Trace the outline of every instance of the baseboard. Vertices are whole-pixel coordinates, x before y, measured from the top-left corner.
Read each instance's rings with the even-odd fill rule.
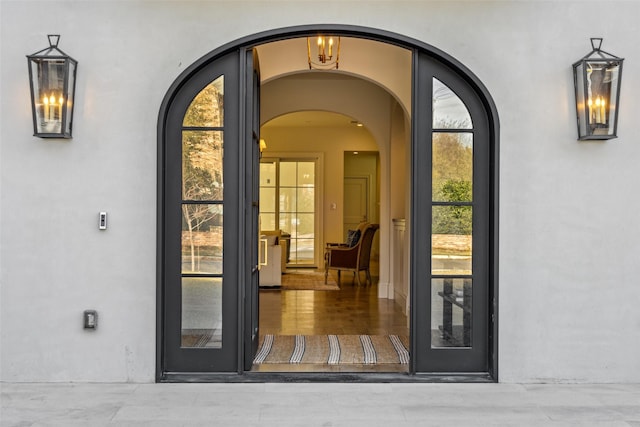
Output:
[[[403,312],[406,312],[406,296],[402,294],[399,292],[395,292],[394,297],[395,303],[400,307]]]
[[[393,299],[393,294],[388,292],[393,291],[393,287],[391,283],[387,282],[379,282],[378,285],[378,298],[384,298]]]

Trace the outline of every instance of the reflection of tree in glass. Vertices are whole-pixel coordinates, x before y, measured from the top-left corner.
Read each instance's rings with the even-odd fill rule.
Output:
[[[219,257],[222,252],[221,244],[223,213],[221,205],[183,204],[183,238],[187,237],[189,245],[189,254],[191,258],[191,271],[199,271],[199,264],[201,256],[212,257]]]
[[[471,206],[436,206],[433,210],[433,234],[445,234],[468,235],[472,234],[472,210]],[[468,201],[471,197],[471,189],[470,182],[450,180],[445,183],[443,187],[444,201]]]
[[[223,154],[223,145],[222,130],[183,130],[182,147],[182,196],[185,201],[220,201],[223,197],[222,162]],[[219,87],[219,79],[209,85],[196,96],[187,110],[183,123],[184,126],[210,127],[222,127],[223,111],[223,97]],[[184,221],[183,228],[186,228],[191,250],[191,265],[192,271],[196,270],[196,258],[195,231],[208,231],[215,226],[219,226],[221,210],[218,206],[207,204],[183,204],[183,215]],[[209,224],[209,230],[204,229]]]
[[[207,86],[200,92],[196,96],[190,105],[185,115],[183,122],[183,127],[219,127],[223,126],[223,109],[224,105],[223,86],[223,77],[219,77]]]
[[[456,133],[435,133],[433,144],[433,193],[434,200],[440,200],[442,193],[442,187],[445,182],[449,180],[469,181],[472,177],[473,154],[473,150],[462,137],[466,134]]]
[[[462,133],[438,133],[434,135],[433,154],[433,200],[445,202],[472,202],[472,182],[473,150],[465,141]],[[472,208],[465,206],[448,206],[433,210],[433,234],[471,234],[472,228]]]
[[[183,163],[182,168],[183,200],[221,200],[223,195],[222,160],[222,135],[220,131],[183,131]]]

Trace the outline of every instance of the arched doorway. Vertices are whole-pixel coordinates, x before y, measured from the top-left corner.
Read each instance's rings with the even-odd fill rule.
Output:
[[[217,373],[236,372],[238,381],[245,379],[257,338],[256,305],[257,223],[257,165],[259,154],[259,73],[253,47],[267,42],[327,32],[402,46],[411,52],[412,69],[410,133],[410,209],[407,232],[410,243],[409,298],[411,302],[411,378],[420,373],[461,373],[496,380],[497,282],[497,169],[498,119],[492,100],[478,79],[456,60],[424,43],[382,31],[348,26],[316,26],[290,28],[255,35],[215,50],[188,68],[170,88],[161,108],[158,130],[159,179],[158,216],[158,380],[215,377]],[[443,174],[444,162],[452,151],[460,159],[456,174]],[[203,113],[199,99],[214,107]]]

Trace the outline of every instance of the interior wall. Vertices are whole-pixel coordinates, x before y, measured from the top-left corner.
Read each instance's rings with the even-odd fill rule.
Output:
[[[401,108],[398,106],[392,109],[391,116],[390,169],[390,178],[391,182],[390,187],[394,189],[390,198],[390,212],[391,218],[405,218],[406,207],[406,203],[410,196],[409,180],[407,182],[407,170],[412,170],[407,164],[408,153],[410,153],[410,130],[408,122],[409,118],[405,116]]]
[[[272,127],[267,124],[261,128],[261,137],[268,142],[268,147],[262,156],[269,157],[270,153],[281,153],[292,152],[296,153],[315,152],[323,153],[324,157],[323,185],[324,199],[321,204],[323,208],[322,214],[324,222],[322,227],[323,233],[322,242],[338,242],[343,241],[343,218],[342,214],[343,194],[344,164],[343,154],[345,149],[360,151],[377,150],[377,144],[369,132],[365,129],[354,127],[350,128],[304,127]],[[331,208],[335,203],[336,209]]]
[[[576,1],[428,1],[324,2],[321,14],[309,14],[310,2],[288,1],[61,1],[0,1],[0,381],[154,381],[156,349],[156,226],[157,120],[161,102],[174,80],[190,64],[219,46],[263,31],[305,24],[359,25],[400,34],[431,45],[459,60],[485,84],[500,112],[499,375],[502,382],[640,382],[640,340],[636,340],[640,317],[637,306],[640,296],[635,265],[640,257],[640,229],[636,225],[640,199],[630,196],[639,177],[640,132],[634,124],[640,107],[638,68],[640,3],[614,0],[601,3]],[[33,138],[25,56],[45,47],[47,34],[61,34],[60,48],[79,61],[73,139],[68,141]],[[589,37],[604,36],[604,50],[626,58],[620,99],[619,138],[609,142],[577,142],[571,64],[590,51]],[[82,310],[98,309],[100,326],[93,333],[82,330]],[[98,231],[97,220],[99,211],[109,212],[109,230]],[[608,19],[593,21],[595,9]],[[381,198],[393,190],[381,188]]]
[[[393,225],[392,247],[389,261],[392,270],[389,291],[389,297],[394,299],[404,312],[409,316],[410,300],[409,288],[410,256],[410,223],[408,214],[411,210],[411,172],[412,168],[410,159],[411,147],[411,130],[410,118],[405,115],[403,109],[397,104],[392,110],[391,115],[390,177],[390,186],[393,190],[390,195],[390,215]]]

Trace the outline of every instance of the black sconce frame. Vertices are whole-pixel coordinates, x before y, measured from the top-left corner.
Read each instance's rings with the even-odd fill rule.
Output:
[[[27,56],[28,61],[34,136],[45,138],[72,138],[73,115],[75,100],[75,90],[77,61],[59,49],[58,44],[61,35],[48,35],[49,47]]]

